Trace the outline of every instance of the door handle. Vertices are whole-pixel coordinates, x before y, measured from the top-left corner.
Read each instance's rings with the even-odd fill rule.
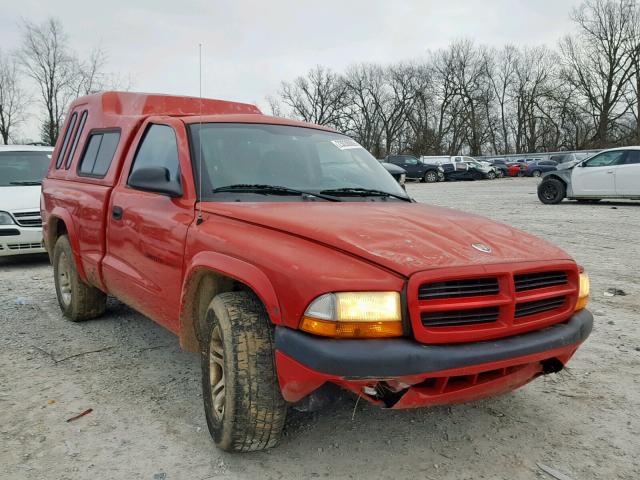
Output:
[[[615,172],[612,170],[610,170],[605,173],[610,174],[611,174]]]
[[[114,220],[121,220],[123,216],[123,211],[122,207],[117,206],[113,206],[112,209],[112,216]]]

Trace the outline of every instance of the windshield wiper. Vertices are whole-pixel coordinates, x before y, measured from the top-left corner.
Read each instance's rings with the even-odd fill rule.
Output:
[[[357,187],[347,187],[335,189],[323,190],[319,193],[326,194],[344,196],[356,196],[365,197],[369,196],[390,197],[396,198],[405,201],[412,202],[410,197],[403,196],[380,190],[373,189],[369,189]]]
[[[301,195],[320,198],[328,201],[337,202],[342,201],[334,196],[324,195],[321,193],[317,193],[300,190],[282,186],[262,184],[235,184],[216,188],[212,190],[213,193],[228,192],[253,193],[268,195]]]
[[[14,182],[9,182],[10,185],[14,185],[29,186],[41,185],[43,183],[40,181],[12,181]]]

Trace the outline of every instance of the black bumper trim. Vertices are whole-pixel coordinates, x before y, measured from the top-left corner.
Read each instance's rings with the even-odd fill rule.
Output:
[[[574,314],[566,323],[554,325],[545,329],[509,337],[480,342],[439,345],[425,345],[406,338],[360,340],[328,339],[314,336],[285,327],[276,327],[275,338],[276,349],[308,367],[322,373],[351,378],[380,378],[422,374],[498,361],[538,353],[581,343],[590,335],[593,325],[593,316],[587,309]]]

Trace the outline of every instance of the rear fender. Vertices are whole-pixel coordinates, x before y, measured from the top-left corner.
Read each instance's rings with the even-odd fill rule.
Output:
[[[58,222],[64,223],[72,250],[77,270],[80,277],[83,281],[87,281],[82,261],[81,261],[79,244],[74,222],[70,213],[66,210],[60,207],[56,207],[48,214],[46,232],[47,237],[46,242],[48,251],[51,259],[53,259],[53,252],[55,247],[56,235],[56,229],[54,225]]]

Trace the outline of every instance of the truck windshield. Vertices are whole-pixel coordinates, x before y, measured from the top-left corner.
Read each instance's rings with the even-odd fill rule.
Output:
[[[367,196],[367,192],[387,192],[391,198],[396,197],[408,198],[404,191],[382,165],[358,143],[344,135],[315,129],[282,125],[253,124],[205,123],[190,125],[193,168],[199,183],[200,154],[202,154],[202,200],[223,200],[230,190],[240,193],[252,193],[250,186],[260,186],[259,191],[273,195],[281,193],[284,200],[293,200],[293,195],[284,195],[284,190],[266,189],[265,186],[274,186],[314,193],[326,193],[336,197]],[[244,187],[235,189],[224,188],[231,186]],[[348,189],[341,192],[336,190]]]
[[[5,186],[28,185],[37,185],[41,184],[49,165],[51,157],[51,152],[45,151],[0,151],[0,187]]]

